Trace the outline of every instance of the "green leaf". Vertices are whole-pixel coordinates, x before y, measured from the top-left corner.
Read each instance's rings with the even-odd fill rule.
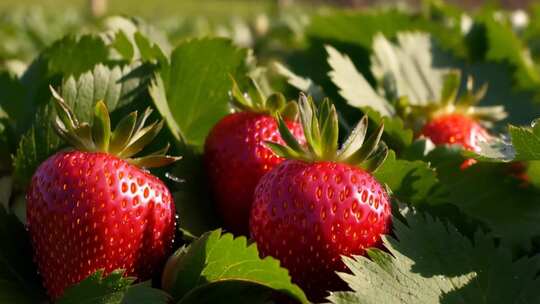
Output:
[[[497,162],[522,161],[529,161],[540,160],[540,125],[533,122],[533,127],[520,127],[509,125],[508,129],[510,136],[510,141],[499,138],[493,138],[485,142],[479,143],[480,151],[476,152],[464,152],[465,155],[481,160]]]
[[[135,63],[131,65],[122,67],[118,66],[110,68],[98,63],[93,69],[77,77],[69,76],[62,81],[61,93],[66,102],[72,109],[80,121],[92,123],[93,119],[93,110],[95,105],[98,100],[103,100],[110,112],[125,107],[146,92],[146,83],[148,75],[145,74],[143,70],[146,66]],[[147,104],[141,102],[138,108],[143,109]]]
[[[67,75],[78,75],[89,70],[98,63],[106,61],[108,57],[108,51],[104,41],[100,37],[89,35],[83,35],[81,36],[68,36],[56,42],[44,50],[29,66],[20,77],[19,85],[11,83],[20,88],[12,87],[21,94],[16,94],[10,90],[6,90],[5,96],[10,99],[10,104],[17,105],[24,117],[18,117],[16,125],[17,137],[27,132],[32,125],[33,119],[43,104],[48,101],[49,91],[49,85],[58,86],[62,76]],[[6,89],[2,87],[2,92]]]
[[[393,44],[380,34],[375,36],[373,44],[373,50],[371,71],[378,81],[380,86],[384,87],[388,99],[395,100],[402,97],[406,97],[411,105],[425,105],[431,103],[440,101],[443,84],[445,69],[441,69],[433,67],[433,57],[432,53],[436,51],[435,45],[432,45],[431,38],[428,33],[409,33],[406,32],[397,34],[397,44]]]
[[[143,78],[132,76],[133,70],[140,68],[139,64],[123,67],[116,67],[108,68],[98,63],[93,70],[85,73],[76,78],[71,76],[64,80],[60,90],[65,101],[73,110],[79,121],[93,122],[94,106],[98,100],[105,100],[108,110],[113,111],[113,119],[115,110],[126,108],[144,92],[145,87],[141,83]],[[52,122],[55,115],[52,103],[46,105],[42,105],[35,118],[31,129],[26,132],[19,142],[19,147],[13,161],[14,167],[14,178],[18,188],[25,189],[37,166],[47,158],[61,148],[63,144],[52,128]],[[136,106],[142,106],[147,105],[141,100]]]
[[[171,294],[182,303],[192,303],[183,299],[189,299],[193,297],[190,293],[206,293],[210,291],[222,293],[220,303],[227,303],[228,298],[223,298],[223,294],[228,294],[232,286],[239,288],[252,295],[253,291],[247,292],[253,287],[259,290],[264,287],[279,291],[303,303],[308,303],[307,298],[297,285],[292,284],[287,270],[280,267],[278,261],[270,257],[261,260],[255,244],[248,245],[245,237],[233,238],[232,234],[222,234],[219,229],[205,234],[191,245],[186,253],[174,264],[175,282],[172,287]]]
[[[522,89],[536,89],[540,83],[540,73],[538,67],[534,62],[524,42],[519,38],[508,23],[496,20],[493,13],[490,17],[487,13],[486,16],[480,16],[480,22],[485,28],[486,37],[488,48],[485,56],[487,60],[508,63],[515,67],[514,76],[514,80],[518,87]]]
[[[540,256],[525,257],[513,262],[510,251],[494,246],[494,241],[481,232],[476,233],[473,242],[458,232],[456,228],[437,219],[408,210],[404,214],[407,223],[394,219],[394,229],[395,237],[384,236],[383,241],[388,252],[377,249],[368,249],[368,257],[343,258],[352,274],[344,273],[340,274],[353,291],[332,293],[328,299],[334,304],[362,303],[443,303],[454,304],[477,303],[537,303],[540,299],[540,295],[537,291],[540,286],[540,280],[537,275]]]
[[[103,270],[98,270],[79,283],[67,289],[64,294],[56,303],[61,304],[133,304],[137,303],[146,304],[165,304],[169,303],[170,297],[162,290],[152,288],[149,284],[144,283],[132,285],[136,278],[123,277],[124,270],[116,270],[105,276]]]
[[[540,228],[537,224],[540,220],[540,201],[537,190],[531,187],[523,187],[522,182],[511,176],[506,164],[486,162],[480,162],[465,170],[461,170],[460,166],[465,159],[462,155],[462,150],[458,147],[437,147],[427,155],[427,159],[437,171],[437,176],[443,186],[437,190],[441,193],[427,202],[434,206],[453,205],[458,207],[463,213],[480,222],[490,229],[492,234],[500,238],[506,244],[516,246],[521,249],[529,249],[531,245],[531,238],[540,235]]]
[[[508,115],[507,122],[514,124],[526,124],[535,118],[540,116],[540,112],[537,105],[534,104],[534,96],[529,92],[516,89],[512,82],[512,75],[513,69],[509,65],[494,63],[482,63],[468,64],[460,62],[452,65],[463,70],[463,79],[470,76],[474,77],[476,83],[483,84],[488,84],[489,87],[486,93],[486,97],[481,101],[480,106],[504,106],[508,111]]]
[[[128,61],[131,61],[134,55],[134,49],[133,45],[129,39],[124,32],[125,31],[118,31],[111,46],[118,51],[123,58]]]
[[[109,59],[109,50],[104,40],[99,36],[87,34],[79,36],[69,35],[56,42],[42,54],[43,58],[47,60],[47,67],[50,74],[72,75],[77,76],[91,69],[95,64],[104,62]]]
[[[2,206],[0,206],[0,245],[0,303],[14,303],[29,304],[40,303],[46,299],[45,293],[41,286],[40,279],[32,259],[32,251],[29,237],[23,225],[14,215],[8,214]]]
[[[134,39],[140,53],[141,60],[148,61],[157,60],[161,64],[167,63],[167,58],[164,52],[161,48],[157,43],[153,43],[148,37],[137,31],[134,35]]]
[[[520,127],[510,126],[509,131],[511,138],[516,154],[515,159],[518,160],[540,160],[540,137],[538,133],[533,131],[536,128],[524,128]]]
[[[52,118],[55,113],[52,106],[46,106],[39,110],[29,131],[26,132],[21,139],[16,153],[13,162],[14,171],[13,176],[16,186],[21,189],[25,189],[38,166],[53,153],[61,148],[62,144],[61,140],[51,126]]]
[[[368,49],[371,46],[373,37],[379,32],[387,36],[391,36],[399,31],[403,31],[409,29],[417,28],[417,25],[412,22],[411,16],[397,10],[388,9],[390,10],[383,10],[364,12],[358,12],[342,10],[331,11],[331,13],[315,15],[306,31],[307,36],[316,38],[325,41],[332,40],[343,43],[347,43],[361,46]]]
[[[152,288],[150,280],[145,282],[136,284],[130,286],[127,290],[122,300],[121,304],[169,304],[172,297],[161,289]]]
[[[292,86],[312,97],[316,100],[322,100],[325,96],[322,90],[322,88],[315,83],[311,79],[302,77],[296,74],[283,65],[279,63],[275,63],[274,67],[275,67],[278,73],[287,79],[288,83]]]
[[[183,135],[179,125],[175,119],[169,106],[166,95],[165,86],[162,76],[159,74],[155,74],[153,79],[151,81],[149,88],[149,94],[151,97],[155,106],[165,121],[169,130],[173,136],[176,140],[184,142],[184,135]]]
[[[129,286],[134,282],[135,278],[123,278],[123,270],[117,270],[104,276],[104,270],[98,270],[79,283],[67,289],[62,297],[56,302],[60,304],[77,303],[121,303],[124,295]]]
[[[238,78],[242,73],[246,56],[246,50],[239,49],[233,46],[230,41],[218,38],[203,39],[184,41],[172,52],[169,77],[161,77],[151,88],[150,93],[158,109],[169,125],[176,126],[172,128],[173,134],[180,132],[185,143],[201,148],[208,132],[217,121],[228,113],[228,106],[229,100],[228,93],[231,87],[229,75]],[[163,80],[163,85],[159,82]]]
[[[340,53],[334,48],[327,46],[326,49],[328,53],[328,64],[331,66],[332,70],[329,74],[334,84],[340,89],[339,93],[352,107],[369,107],[377,111],[383,116],[392,116],[396,111],[389,102],[375,91],[361,73],[358,71],[349,57]]]
[[[267,304],[272,292],[271,288],[252,282],[248,282],[240,280],[229,280],[225,281],[221,281],[213,282],[192,290],[183,298],[177,304],[226,304],[230,303],[241,304]]]
[[[380,182],[386,184],[393,191],[393,196],[401,201],[413,204],[419,204],[429,202],[434,194],[432,191],[439,182],[436,171],[425,162],[418,160],[412,161],[397,159],[394,151],[390,151],[386,160],[374,173],[375,178]]]

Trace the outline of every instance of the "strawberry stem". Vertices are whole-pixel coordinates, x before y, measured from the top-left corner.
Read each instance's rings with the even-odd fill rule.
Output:
[[[278,116],[277,120],[280,134],[286,145],[270,142],[266,143],[275,153],[283,157],[308,161],[337,161],[359,166],[369,170],[374,170],[380,166],[386,158],[388,150],[385,144],[380,142],[384,127],[382,123],[372,135],[364,142],[369,120],[365,115],[359,122],[340,150],[338,148],[339,125],[337,112],[334,105],[326,98],[318,109],[311,98],[301,94],[299,100],[300,119],[306,140],[306,146],[301,146],[287,127],[284,119]]]
[[[79,122],[73,112],[60,95],[51,87],[50,88],[54,98],[57,115],[52,125],[60,137],[77,149],[81,151],[96,152],[103,152],[115,155],[135,165],[148,168],[159,167],[170,164],[180,159],[180,157],[166,155],[169,145],[162,149],[149,155],[136,158],[132,158],[157,137],[163,126],[163,120],[154,122],[147,126],[145,126],[146,121],[153,111],[148,107],[141,116],[135,111],[123,118],[112,133],[111,126],[109,112],[103,101],[98,101],[95,106],[94,111],[94,120],[92,128],[87,122]]]
[[[298,107],[295,102],[287,102],[286,98],[280,93],[274,93],[268,96],[263,91],[258,83],[250,77],[247,78],[248,85],[247,92],[243,93],[235,79],[231,75],[232,87],[230,94],[232,98],[231,103],[236,110],[267,114],[276,117],[280,115],[289,120],[295,120],[298,114]]]

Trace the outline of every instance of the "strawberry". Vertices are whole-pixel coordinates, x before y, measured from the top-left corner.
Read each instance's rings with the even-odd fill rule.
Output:
[[[253,192],[260,178],[283,160],[272,152],[263,142],[267,141],[282,142],[278,131],[278,127],[273,116],[281,110],[294,108],[294,104],[290,103],[287,107],[283,96],[277,93],[266,99],[255,82],[251,82],[253,88],[251,96],[244,96],[239,90],[237,85],[233,81],[233,93],[235,97],[236,107],[242,111],[225,116],[215,125],[206,139],[204,155],[206,169],[219,213],[223,220],[225,228],[236,234],[248,234],[249,215],[253,198]],[[303,142],[303,133],[300,124],[292,120],[288,120],[286,124],[293,134]]]
[[[423,105],[412,106],[404,104],[400,106],[407,108],[401,112],[408,112],[409,116],[405,118],[413,125],[421,127],[418,133],[420,137],[424,137],[428,138],[436,145],[458,145],[467,150],[479,152],[481,150],[479,143],[488,141],[491,136],[485,126],[489,126],[491,122],[504,119],[506,114],[502,106],[479,107],[475,105],[485,96],[487,89],[487,85],[482,86],[478,91],[473,91],[474,83],[470,76],[468,80],[465,93],[458,97],[461,80],[461,74],[455,70],[447,74],[441,96],[441,100]],[[461,165],[461,169],[465,169],[477,162],[473,159],[466,159]]]
[[[427,137],[436,145],[443,145],[445,144],[458,145],[462,146],[466,150],[479,152],[481,150],[479,144],[481,142],[486,142],[490,136],[486,129],[479,123],[471,117],[465,115],[463,114],[456,113],[452,114],[447,114],[436,117],[427,123],[421,130],[421,136]],[[478,162],[474,159],[470,158],[464,161],[460,166],[460,170],[465,170]]]
[[[437,145],[446,144],[457,144],[470,151],[479,151],[480,149],[478,142],[487,141],[489,137],[487,130],[478,122],[471,117],[462,114],[454,113],[439,116],[429,121],[422,129],[421,134],[426,137],[430,138],[433,143]]]
[[[126,275],[135,276],[142,280],[150,278],[162,264],[171,251],[175,228],[175,209],[171,194],[163,182],[140,167],[154,167],[168,164],[178,159],[164,155],[166,150],[145,157],[129,159],[137,153],[158,134],[163,124],[156,122],[147,127],[143,126],[151,111],[147,111],[137,119],[137,112],[132,113],[121,121],[115,131],[111,133],[109,116],[103,101],[96,103],[93,129],[87,123],[79,123],[60,96],[53,91],[55,96],[58,116],[54,123],[55,128],[61,137],[74,146],[75,150],[62,151],[53,155],[40,165],[33,177],[27,193],[27,224],[33,246],[35,259],[45,287],[53,300],[59,298],[66,288],[80,281],[98,269],[104,269],[107,273],[119,268],[126,269]]]
[[[307,149],[299,144],[284,125],[284,121],[280,120],[280,131],[288,147],[275,143],[268,143],[279,155],[288,158],[261,179],[255,192],[250,221],[251,236],[256,241],[262,256],[272,256],[280,260],[283,266],[289,270],[294,282],[304,289],[312,301],[322,300],[326,291],[346,288],[335,272],[347,270],[340,255],[364,255],[367,248],[381,245],[381,235],[389,232],[391,221],[391,207],[389,197],[385,189],[369,172],[382,163],[387,153],[386,146],[378,144],[383,130],[382,124],[377,130],[362,146],[367,130],[367,116],[361,120],[341,150],[337,151],[338,133],[338,122],[335,108],[326,100],[317,113],[312,101],[302,96],[300,100],[300,113],[307,142]]]

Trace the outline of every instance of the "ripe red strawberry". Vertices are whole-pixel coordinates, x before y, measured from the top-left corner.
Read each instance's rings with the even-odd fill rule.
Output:
[[[311,102],[302,97],[300,108],[308,149],[303,148],[286,131],[281,133],[289,147],[273,143],[269,144],[281,155],[290,158],[279,165],[262,178],[256,190],[250,220],[251,236],[257,243],[262,256],[270,255],[279,259],[284,267],[288,268],[294,282],[304,289],[312,301],[322,300],[326,291],[344,288],[343,283],[334,272],[346,270],[340,255],[363,255],[366,248],[379,246],[381,242],[381,235],[389,232],[391,221],[391,209],[388,195],[384,188],[368,171],[381,164],[386,155],[386,147],[378,144],[382,131],[382,126],[362,145],[367,128],[367,117],[363,118],[339,152],[337,150],[338,131],[336,109],[325,101],[318,113],[319,124],[312,124],[316,110]],[[361,162],[365,164],[369,169],[358,167]]]
[[[452,145],[456,144],[462,146],[465,150],[480,152],[479,142],[486,142],[490,136],[486,129],[471,117],[465,115],[463,114],[455,113],[453,114],[448,114],[436,117],[427,123],[423,128],[420,134],[430,139],[434,144],[439,145],[449,144]],[[477,163],[475,159],[470,158],[465,160],[459,167],[463,170],[468,168]]]
[[[488,141],[491,136],[488,131],[484,126],[489,124],[489,122],[496,121],[505,118],[506,114],[502,106],[484,107],[479,107],[475,106],[484,96],[487,90],[487,86],[483,86],[479,91],[473,91],[473,82],[472,78],[468,78],[466,92],[458,98],[458,92],[460,88],[461,76],[459,72],[451,72],[446,77],[445,88],[443,88],[442,99],[435,103],[413,107],[408,112],[413,116],[409,118],[423,125],[419,132],[419,136],[428,137],[435,145],[445,145],[445,144],[462,146],[466,150],[479,152],[481,148],[479,144],[482,142]],[[461,168],[466,169],[477,162],[473,159],[467,159],[461,164]]]
[[[479,151],[480,149],[478,142],[487,141],[490,137],[486,129],[473,118],[463,114],[455,113],[436,117],[428,122],[422,129],[421,134],[426,137],[430,138],[433,143],[437,145],[444,144],[457,144],[462,146],[466,149],[472,151]]]
[[[246,97],[240,93],[235,83],[234,89],[237,105],[243,111],[227,115],[213,127],[206,140],[204,156],[206,169],[217,206],[219,212],[227,229],[236,234],[248,235],[248,224],[254,189],[262,176],[283,160],[264,144],[265,141],[273,141],[282,143],[275,120],[272,114],[285,107],[285,101],[282,95],[273,95],[266,100],[257,88],[251,97]],[[304,141],[302,129],[299,123],[289,120],[286,124],[293,134],[302,142]]]
[[[45,287],[53,300],[61,296],[66,288],[80,281],[99,269],[104,269],[107,273],[119,268],[126,269],[126,275],[135,276],[142,280],[150,278],[162,264],[171,251],[175,228],[175,207],[169,190],[158,178],[136,166],[154,167],[174,162],[177,158],[164,155],[166,151],[145,157],[125,160],[119,157],[127,158],[138,152],[158,134],[163,123],[156,123],[143,129],[144,122],[151,112],[147,111],[138,121],[135,112],[120,122],[118,128],[111,134],[108,114],[103,102],[97,103],[93,133],[87,123],[79,123],[60,97],[55,95],[58,99],[57,110],[59,117],[55,122],[55,126],[60,135],[75,146],[77,150],[58,152],[41,164],[33,176],[27,195],[27,223],[34,250],[34,255]]]

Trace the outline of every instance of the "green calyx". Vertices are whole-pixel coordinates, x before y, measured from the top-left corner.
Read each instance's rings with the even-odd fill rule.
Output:
[[[53,122],[53,126],[58,135],[76,149],[81,151],[109,153],[123,159],[136,166],[148,168],[163,167],[182,158],[166,155],[169,148],[168,144],[163,148],[149,155],[133,158],[137,153],[141,152],[146,145],[153,141],[163,127],[163,121],[154,122],[145,127],[146,121],[153,111],[148,107],[141,116],[135,111],[124,117],[112,132],[109,113],[103,100],[97,102],[94,109],[94,121],[92,127],[86,122],[79,122],[74,113],[64,100],[51,86],[50,88],[54,98],[57,115]]]
[[[258,83],[250,77],[248,77],[248,87],[245,93],[240,89],[235,79],[231,75],[232,85],[231,96],[232,98],[231,103],[236,110],[268,114],[276,117],[279,115],[288,120],[295,120],[298,114],[298,107],[296,102],[290,101],[288,102],[282,93],[274,93],[268,96],[266,96]]]
[[[384,125],[382,124],[366,139],[368,124],[368,119],[365,115],[358,123],[340,149],[338,149],[338,116],[334,105],[326,98],[317,109],[311,97],[301,94],[299,100],[299,113],[301,122],[306,140],[306,146],[300,144],[287,127],[283,117],[278,117],[278,125],[280,134],[286,145],[270,142],[265,142],[275,153],[282,157],[310,162],[321,161],[332,161],[345,163],[361,167],[369,171],[375,171],[384,161],[388,153],[388,147],[380,140],[383,133]]]
[[[415,125],[420,126],[425,124],[425,120],[429,120],[443,115],[454,114],[460,114],[471,117],[479,121],[488,126],[494,122],[501,120],[507,117],[506,113],[503,106],[485,106],[481,107],[476,105],[485,97],[488,88],[487,84],[482,85],[478,90],[474,91],[474,82],[473,77],[469,76],[466,83],[465,90],[462,94],[459,94],[462,78],[461,72],[454,70],[449,72],[445,75],[441,95],[441,100],[426,106],[413,106],[409,105],[406,98],[401,99],[398,107],[403,117],[407,117],[410,122],[414,121]],[[418,121],[419,118],[424,121]]]

